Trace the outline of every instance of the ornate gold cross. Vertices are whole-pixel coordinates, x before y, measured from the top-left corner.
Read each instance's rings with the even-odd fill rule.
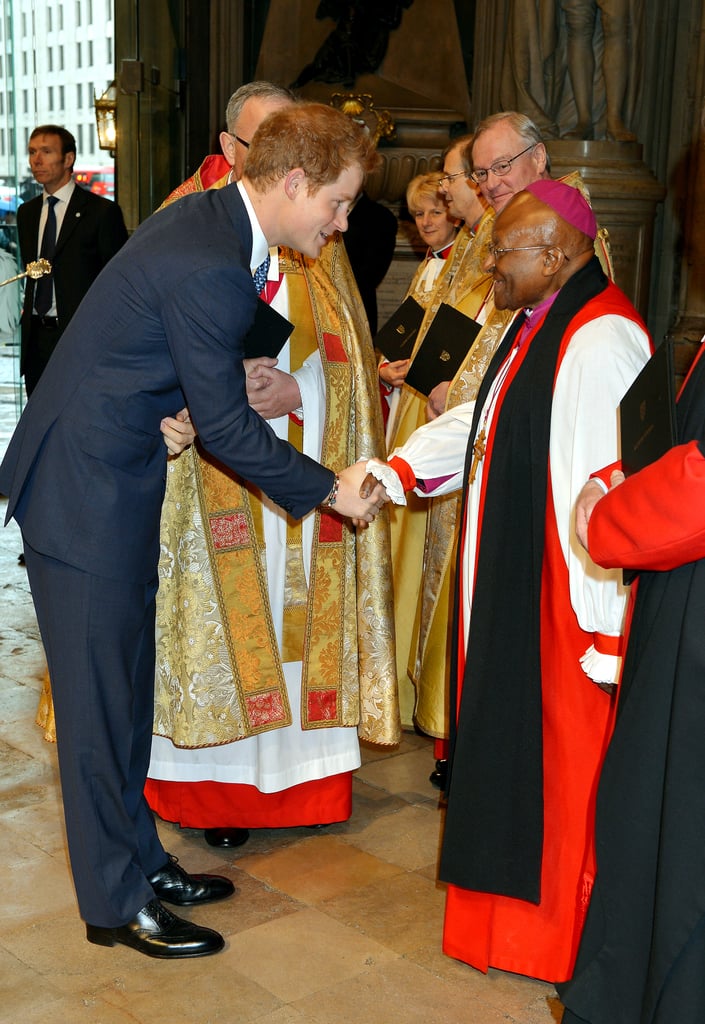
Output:
[[[474,483],[478,467],[484,457],[486,450],[486,434],[483,427],[478,435],[473,445],[473,460],[469,477],[469,484]]]

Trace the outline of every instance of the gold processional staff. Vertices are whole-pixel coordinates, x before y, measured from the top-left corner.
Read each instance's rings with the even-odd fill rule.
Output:
[[[47,260],[43,258],[36,261],[28,263],[26,270],[11,277],[1,282],[0,287],[8,284],[28,276],[34,280],[51,273],[51,263]]]

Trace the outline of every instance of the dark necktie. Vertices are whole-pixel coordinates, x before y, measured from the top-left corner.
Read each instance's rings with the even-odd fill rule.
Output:
[[[54,196],[49,196],[47,200],[48,210],[41,246],[40,257],[46,259],[53,264],[56,244],[56,216],[54,207],[59,200]],[[40,278],[36,285],[34,306],[38,315],[43,316],[47,314],[52,304],[53,282],[53,274],[47,274]]]
[[[265,260],[255,270],[253,274],[253,280],[258,293],[261,294],[265,286],[267,280],[267,276],[270,264],[270,256],[268,254]]]

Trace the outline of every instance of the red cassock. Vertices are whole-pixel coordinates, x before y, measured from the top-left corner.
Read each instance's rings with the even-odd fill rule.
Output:
[[[590,899],[595,870],[593,827],[597,782],[613,724],[614,702],[585,675],[579,660],[597,637],[581,628],[571,602],[569,573],[556,522],[548,443],[549,424],[540,422],[542,405],[550,419],[552,388],[572,337],[579,328],[608,313],[639,323],[637,313],[612,285],[581,307],[557,333],[548,322],[560,314],[557,305],[523,344],[502,385],[484,456],[477,554],[477,565],[466,666],[462,664],[463,636],[458,644],[458,714],[440,878],[449,882],[443,940],[444,952],[485,972],[490,966],[555,982],[570,977]],[[525,768],[535,773],[536,781],[525,790],[535,806],[534,820],[523,818]],[[533,527],[516,539],[521,519],[533,515]],[[523,728],[524,709],[535,718],[530,729]],[[504,736],[504,723],[512,714],[511,738]],[[524,491],[513,481],[524,474]],[[516,628],[505,619],[526,620]],[[502,550],[506,545],[515,547],[508,558]],[[541,354],[548,344],[555,346],[550,354]],[[523,860],[536,865],[523,872]],[[521,745],[531,750],[522,760]]]

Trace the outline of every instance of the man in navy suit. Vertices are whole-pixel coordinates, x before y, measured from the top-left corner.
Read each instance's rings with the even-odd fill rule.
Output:
[[[365,462],[334,473],[280,440],[247,402],[243,365],[244,339],[254,319],[258,299],[253,277],[272,245],[287,245],[315,259],[332,232],[346,229],[348,208],[378,158],[364,131],[343,114],[322,104],[301,104],[278,111],[265,120],[252,141],[242,182],[185,197],[145,222],[97,278],[63,336],[21,418],[0,469],[0,492],[9,495],[8,513],[22,528],[27,568],[54,694],[59,762],[72,873],[89,941],[104,945],[125,944],[153,957],[203,956],[223,948],[223,936],[175,916],[161,904],[191,905],[223,898],[234,891],[228,878],[188,874],[164,851],[143,794],[150,753],[155,655],[154,612],[166,452],[159,429],[161,420],[187,405],[204,447],[240,475],[253,482],[294,517],[325,504],[356,520],[370,521],[387,496],[381,486],[360,497]],[[249,525],[234,522],[233,538]]]
[[[21,328],[20,374],[24,376],[27,396],[33,391],[62,334],[88,289],[100,271],[127,240],[127,232],[120,207],[115,203],[79,187],[72,178],[77,146],[73,135],[65,128],[55,125],[42,125],[34,129],[30,137],[28,150],[30,168],[35,179],[43,188],[43,194],[18,207],[17,226],[21,256],[24,266],[43,254],[50,205],[56,228],[54,251],[51,255],[52,274],[40,283],[29,278],[26,286]],[[46,286],[46,303],[40,300]]]

